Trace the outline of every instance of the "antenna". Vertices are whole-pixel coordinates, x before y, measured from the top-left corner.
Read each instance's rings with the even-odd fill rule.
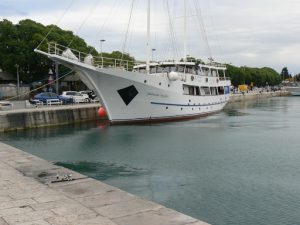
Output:
[[[147,55],[146,66],[146,70],[147,74],[150,74],[150,53],[151,55],[150,50],[151,52],[150,45],[150,0],[148,0],[148,4],[147,17],[147,45],[146,43],[147,51]]]
[[[184,0],[184,44],[183,42],[184,46],[184,51],[183,60],[186,61],[187,61],[187,45],[186,47],[187,41],[187,0]]]

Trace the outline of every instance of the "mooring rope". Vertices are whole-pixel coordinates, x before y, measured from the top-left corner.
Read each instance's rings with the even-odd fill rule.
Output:
[[[22,94],[17,95],[6,99],[3,101],[9,101],[19,97],[24,96],[38,90],[43,88],[47,86],[48,84],[49,83],[45,84],[28,92],[26,92]],[[74,70],[72,70],[68,72],[62,76],[52,81],[55,82],[74,72]]]

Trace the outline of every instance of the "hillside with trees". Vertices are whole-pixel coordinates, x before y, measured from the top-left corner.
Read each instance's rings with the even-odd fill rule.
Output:
[[[39,81],[45,79],[50,68],[54,69],[53,62],[46,57],[42,55],[35,53],[34,50],[41,42],[48,33],[50,33],[45,40],[41,43],[40,49],[47,51],[47,42],[55,42],[61,45],[76,49],[81,52],[90,53],[93,55],[98,55],[98,53],[94,47],[88,46],[86,42],[81,38],[73,34],[73,31],[66,31],[54,25],[45,26],[34,21],[28,19],[20,21],[18,24],[14,24],[10,21],[5,19],[0,22],[0,67],[2,70],[12,74],[16,74],[16,67],[18,64],[19,68],[20,80],[26,83],[30,83],[34,81]],[[103,53],[103,56],[111,58],[121,58],[122,53],[118,51],[115,51],[111,53]],[[125,60],[134,61],[134,58],[127,54],[123,54],[123,59]],[[68,69],[66,68],[60,68],[60,73]]]
[[[54,25],[45,26],[29,19],[23,20],[16,24],[4,19],[5,20],[0,21],[0,68],[4,71],[12,74],[16,74],[16,65],[19,66],[20,79],[24,82],[29,83],[45,79],[48,73],[49,68],[55,69],[54,68],[53,62],[46,57],[35,53],[34,50],[46,36],[49,33],[47,37],[41,44],[40,49],[47,51],[47,42],[52,41],[64,46],[68,46],[82,52],[89,53],[95,55],[99,55],[95,48],[87,45],[87,43],[81,38],[73,34],[73,31],[66,31]],[[271,68],[265,67],[263,68],[237,67],[228,64],[226,73],[231,79],[233,85],[237,86],[240,84],[252,84],[256,86],[275,85],[280,84],[282,76],[285,78],[289,76],[286,66],[283,70],[281,75]],[[111,53],[103,53],[102,55],[109,58],[120,59],[131,61],[136,61],[133,57],[128,54],[123,54],[119,51],[114,51]],[[68,68],[60,68],[60,72],[62,73]]]
[[[251,85],[251,83],[255,86],[261,87],[263,86],[270,85],[272,86],[277,85],[281,82],[281,78],[280,74],[273,69],[271,68],[266,67],[260,68],[253,68],[244,66],[242,67],[236,67],[230,64],[226,65],[227,69],[226,73],[229,78],[230,76],[233,87],[234,86],[238,86],[240,84],[244,84]]]

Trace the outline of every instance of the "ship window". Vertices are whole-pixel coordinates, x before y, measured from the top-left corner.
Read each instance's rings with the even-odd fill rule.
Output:
[[[146,73],[146,69],[145,68],[141,68],[140,70],[139,68],[139,72],[142,73]]]
[[[201,95],[200,88],[197,86],[187,85],[183,85],[183,94],[188,95],[195,95],[199,96]],[[191,102],[191,100],[188,101]]]
[[[178,72],[184,73],[183,72],[185,71],[185,67],[181,66],[178,66]]]
[[[200,90],[198,86],[196,86],[195,89],[196,96],[197,94],[199,97],[200,93]]]
[[[203,73],[204,71],[204,76],[209,76],[209,70],[208,69],[204,69]]]
[[[210,95],[210,88],[208,87],[202,87],[205,95]]]
[[[194,74],[195,74],[195,69],[193,68],[187,68],[187,73]]]
[[[169,67],[163,67],[163,72],[169,72]]]
[[[224,93],[224,87],[222,86],[220,87],[218,87],[218,91],[219,95],[223,95]]]
[[[194,87],[192,86],[187,87],[189,88],[189,95],[194,95]]]
[[[229,94],[230,92],[230,87],[229,86],[225,86],[224,88],[224,92],[225,94]]]
[[[158,68],[157,66],[157,73],[162,73],[163,71],[163,67],[159,66]]]
[[[150,73],[156,73],[156,67],[151,67],[150,69]]]
[[[217,91],[215,87],[211,87],[210,90],[211,88],[211,95],[217,95]]]

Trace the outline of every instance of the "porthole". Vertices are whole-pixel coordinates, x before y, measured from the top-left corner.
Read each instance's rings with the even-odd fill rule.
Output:
[[[168,107],[165,108],[168,109]]]
[[[181,108],[181,112],[183,109],[184,108]]]
[[[144,80],[144,83],[147,83],[147,80]]]
[[[170,84],[168,84],[168,87],[170,87]]]
[[[194,108],[191,109],[194,110]]]
[[[161,85],[161,82],[158,84]]]

